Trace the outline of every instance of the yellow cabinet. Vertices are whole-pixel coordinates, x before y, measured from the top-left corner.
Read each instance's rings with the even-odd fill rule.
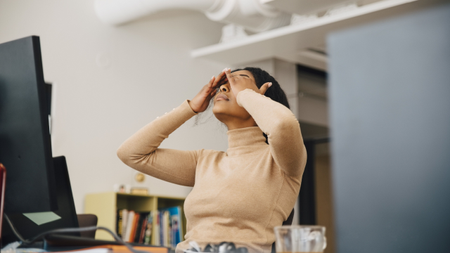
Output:
[[[130,194],[113,192],[105,192],[103,193],[87,194],[85,200],[85,208],[84,213],[95,214],[98,218],[98,226],[107,227],[116,233],[117,221],[117,214],[118,210],[125,209],[132,210],[138,212],[146,212],[155,211],[161,208],[173,207],[174,206],[179,206],[183,207],[184,202],[184,198],[169,197],[163,196]],[[112,236],[108,233],[106,231],[98,230],[96,234],[96,239],[113,240]],[[183,231],[181,231],[184,236],[186,225],[186,220],[182,212],[182,217]],[[154,220],[153,228],[155,228],[156,221]]]

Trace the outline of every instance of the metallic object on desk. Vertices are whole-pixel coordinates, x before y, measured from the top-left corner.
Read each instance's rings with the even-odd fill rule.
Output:
[[[214,253],[248,253],[248,252],[247,248],[243,247],[236,248],[235,244],[232,242],[222,242],[219,244],[207,244],[203,250],[194,242],[190,243],[192,247],[194,243],[197,246],[192,248],[188,250],[183,251],[186,253],[192,253],[196,252],[203,253],[209,252]]]
[[[141,187],[133,187],[135,188],[131,188],[131,192],[129,193],[133,194],[144,195],[148,195],[149,193],[147,188]]]
[[[135,177],[135,180],[140,183],[144,182],[145,180],[145,175],[141,173],[137,173]]]

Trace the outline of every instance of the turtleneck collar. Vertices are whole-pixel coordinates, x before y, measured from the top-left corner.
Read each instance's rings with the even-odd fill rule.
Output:
[[[240,128],[238,129],[230,130],[227,132],[228,136],[228,150],[232,149],[246,146],[259,145],[264,144],[262,145],[267,145],[265,142],[265,136],[264,138],[263,133],[261,130],[257,125],[253,127]]]

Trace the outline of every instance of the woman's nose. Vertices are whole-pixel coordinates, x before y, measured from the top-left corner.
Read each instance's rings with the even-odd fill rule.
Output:
[[[229,90],[229,88],[225,85],[221,85],[219,89],[221,92],[228,92]]]

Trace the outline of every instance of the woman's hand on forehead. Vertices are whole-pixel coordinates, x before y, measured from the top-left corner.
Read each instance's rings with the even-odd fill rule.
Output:
[[[216,88],[220,86],[220,80],[224,79],[225,74],[226,73],[222,72],[217,76],[217,79],[214,75],[205,86],[203,86],[199,93],[191,100],[188,102],[192,110],[197,113],[205,111],[208,106],[210,101],[212,97],[214,97],[217,91]]]
[[[256,85],[255,81],[246,74],[231,73],[231,71],[228,67],[224,70],[226,77],[225,75],[226,78],[224,83],[229,83],[231,90],[235,96],[241,91],[247,89],[251,89],[258,93],[262,94],[263,95],[271,85],[271,83],[266,83],[259,88]]]

